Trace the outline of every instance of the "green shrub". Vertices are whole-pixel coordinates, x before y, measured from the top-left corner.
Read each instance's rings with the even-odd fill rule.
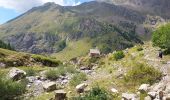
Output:
[[[158,46],[163,49],[168,49],[166,50],[170,51],[170,23],[167,24],[162,26],[155,31],[153,32],[152,41],[154,46]]]
[[[61,63],[62,62],[52,59],[50,59],[50,58],[38,55],[33,55],[32,58],[37,62],[41,62],[44,66],[55,67],[59,66]]]
[[[54,69],[49,69],[51,70],[48,70],[45,74],[47,78],[51,80],[55,80],[55,79],[59,78],[60,74],[58,70]]]
[[[27,74],[27,76],[35,76],[36,75],[36,71],[31,67],[27,67],[29,68],[25,69],[25,71]]]
[[[125,56],[123,52],[124,51],[116,51],[118,52],[114,53],[114,59],[117,60],[124,58]]]
[[[77,97],[73,99],[75,100],[113,100],[114,97],[105,90],[98,87],[94,87],[93,89],[92,87],[92,90],[83,96]]]
[[[140,46],[138,46],[136,50],[138,51],[142,51],[144,49]]]
[[[54,79],[60,78],[58,77],[62,75],[63,76],[67,73],[67,69],[63,66],[60,66],[60,67],[53,69],[48,70],[45,74],[47,78],[51,80],[56,80]]]
[[[130,70],[129,70],[127,74],[124,78],[126,82],[130,82],[137,83],[141,84],[146,83],[152,84],[158,80],[160,80],[162,76],[161,72],[160,72],[152,67],[146,66],[148,65],[140,64],[136,64],[136,66],[135,66]]]
[[[87,79],[87,77],[85,73],[77,73],[77,75],[76,73],[70,81],[70,85],[73,86],[77,86],[79,83],[80,85],[82,81],[86,81]]]
[[[1,100],[14,100],[15,97],[15,99],[19,98],[19,96],[23,94],[26,90],[26,83],[22,81],[20,82],[15,82],[11,80],[7,79],[2,76],[0,76],[0,96]]]
[[[65,68],[66,72],[70,73],[74,74],[72,73],[77,73],[77,71],[74,66],[66,66]]]

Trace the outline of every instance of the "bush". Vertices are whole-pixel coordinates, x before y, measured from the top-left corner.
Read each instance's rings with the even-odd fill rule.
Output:
[[[27,76],[35,76],[36,75],[36,71],[32,68],[30,67],[26,69],[25,70],[26,74],[27,72]]]
[[[125,56],[123,52],[124,51],[116,51],[118,52],[114,53],[114,59],[117,60],[124,58]]]
[[[137,51],[142,51],[144,49],[140,46],[138,46],[137,49]]]
[[[158,46],[163,49],[168,49],[166,50],[170,51],[170,23],[167,24],[162,26],[155,31],[153,32],[152,41],[154,46]]]
[[[48,70],[45,74],[47,78],[51,80],[55,80],[59,78],[60,74],[60,72],[56,69],[52,69]]]
[[[85,73],[77,73],[77,75],[76,73],[70,81],[70,85],[72,86],[76,86],[80,84],[81,84],[82,81],[86,81],[87,79],[87,77]]]
[[[59,76],[63,76],[67,74],[65,73],[76,73],[77,72],[75,68],[72,66],[60,66],[60,67],[53,69],[48,70],[45,74],[47,78],[51,80],[55,80],[59,78]]]
[[[92,87],[92,90],[86,94],[82,97],[82,96],[75,98],[73,99],[76,100],[113,100],[113,96],[103,89],[102,89],[98,87],[94,87],[93,89]]]
[[[19,98],[19,96],[23,94],[26,90],[26,83],[22,81],[20,82],[15,82],[11,80],[5,78],[1,76],[0,77],[0,96],[1,100],[11,100]]]
[[[140,64],[136,64],[136,66],[131,69],[124,78],[126,82],[130,82],[137,83],[141,84],[146,83],[152,84],[158,80],[160,80],[162,76],[161,72],[160,72],[152,67],[146,66],[148,65]]]

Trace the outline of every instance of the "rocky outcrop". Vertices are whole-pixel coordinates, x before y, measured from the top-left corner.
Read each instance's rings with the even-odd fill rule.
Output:
[[[26,72],[17,68],[13,68],[9,71],[8,76],[9,78],[16,81],[22,79],[26,77]]]

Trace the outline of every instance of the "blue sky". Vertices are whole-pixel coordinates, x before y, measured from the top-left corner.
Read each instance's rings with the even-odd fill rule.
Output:
[[[56,2],[54,3],[59,4],[65,6],[71,5],[72,6],[78,5],[84,2],[93,1],[91,0],[0,0],[0,24],[2,24],[9,20],[13,19],[14,18],[27,11],[33,7],[43,5],[44,3],[51,2]]]

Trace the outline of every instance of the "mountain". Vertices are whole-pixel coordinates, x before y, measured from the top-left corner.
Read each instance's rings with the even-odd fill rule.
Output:
[[[120,5],[125,7],[130,8],[137,11],[147,14],[149,14],[163,17],[164,18],[169,19],[170,17],[170,11],[169,13],[170,5],[170,1],[168,0],[99,0],[97,1],[102,1],[114,4]]]
[[[157,17],[150,15],[144,14],[136,10],[125,7],[120,5],[116,5],[104,2],[91,1],[93,2],[89,2],[76,6],[61,6],[54,3],[47,3],[42,6],[37,7],[33,8],[27,12],[8,22],[0,26],[0,39],[10,43],[16,50],[21,51],[29,52],[38,54],[47,53],[53,53],[65,51],[70,51],[75,49],[79,41],[83,41],[83,46],[88,48],[97,47],[103,52],[106,53],[116,50],[124,49],[132,46],[137,43],[142,43],[142,38],[146,38],[150,36],[150,31],[151,27],[156,25],[160,22],[164,22],[164,20],[161,16]],[[80,46],[80,51],[86,52],[89,50],[83,51]]]

